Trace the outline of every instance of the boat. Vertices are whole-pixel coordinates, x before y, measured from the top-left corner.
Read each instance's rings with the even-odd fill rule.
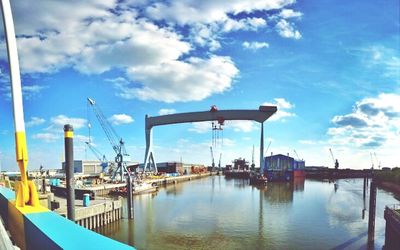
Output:
[[[268,180],[264,175],[257,173],[251,173],[250,178],[249,184],[252,185],[258,186],[262,186],[267,184]]]
[[[133,195],[138,195],[142,194],[151,193],[157,192],[159,187],[156,185],[144,182],[135,182],[133,186],[132,191]],[[128,187],[120,187],[112,190],[111,190],[109,194],[114,195],[121,195],[126,196],[128,191],[127,188]]]
[[[225,173],[225,177],[228,178],[248,179],[249,179],[250,175],[250,172],[248,163],[245,159],[239,158],[240,159],[235,159],[233,162],[234,164],[232,169],[232,165],[226,165]]]

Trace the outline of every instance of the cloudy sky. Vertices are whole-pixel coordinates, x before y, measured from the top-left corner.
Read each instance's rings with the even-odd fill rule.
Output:
[[[131,160],[142,162],[144,157],[144,117],[173,113],[209,110],[211,105],[217,105],[219,109],[256,109],[263,104],[277,105],[279,111],[265,123],[266,148],[271,141],[267,154],[280,153],[294,155],[294,149],[307,165],[333,166],[329,148],[339,160],[341,168],[371,168],[371,154],[375,165],[392,167],[400,165],[400,47],[399,2],[395,0],[345,1],[312,0],[308,1],[284,0],[174,1],[138,0],[69,1],[57,0],[14,0],[11,4],[15,21],[23,88],[26,128],[29,153],[29,169],[37,169],[41,165],[47,168],[59,168],[63,159],[63,124],[72,123],[75,130],[75,159],[95,159],[84,143],[89,137],[88,124],[91,124],[91,139],[98,150],[113,160],[113,152],[92,110],[88,109],[86,97],[93,98],[120,136],[124,138]],[[157,161],[180,161],[210,164],[211,123],[195,123],[158,127],[154,129],[155,156]],[[3,31],[1,26],[0,48],[0,161],[2,169],[17,170],[14,149],[14,134],[7,60]],[[251,161],[253,145],[259,146],[260,125],[256,123],[244,121],[240,122],[227,122],[218,142],[213,148],[217,159],[222,152],[222,163],[226,164],[240,156]],[[255,149],[255,160],[257,164],[259,152]]]

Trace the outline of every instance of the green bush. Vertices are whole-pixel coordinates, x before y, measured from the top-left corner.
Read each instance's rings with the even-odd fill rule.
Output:
[[[380,181],[386,181],[395,183],[400,185],[400,168],[395,168],[390,171],[389,170],[376,172],[374,173],[376,178]]]

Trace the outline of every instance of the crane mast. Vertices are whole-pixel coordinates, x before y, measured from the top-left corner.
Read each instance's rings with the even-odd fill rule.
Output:
[[[218,170],[221,171],[221,161],[222,153],[220,153],[219,161],[218,166]]]
[[[129,156],[126,151],[123,139],[120,137],[118,135],[114,129],[108,121],[99,107],[93,99],[87,98],[88,103],[89,103],[93,110],[103,130],[112,147],[116,154],[115,161],[117,164],[117,171],[114,172],[112,179],[114,179],[119,169],[120,175],[120,180],[123,181],[124,179],[124,170],[127,172],[124,160],[123,161],[123,156]]]
[[[381,168],[381,163],[382,162],[378,161],[378,159],[375,151],[374,154],[376,161],[377,164],[379,169]]]
[[[370,151],[371,163],[371,168],[373,171],[374,167],[374,163],[372,154]]]
[[[212,162],[211,168],[212,166],[212,171],[213,171],[215,167],[215,163],[214,158],[212,146],[210,146],[210,150]]]
[[[252,159],[251,170],[254,170],[255,169],[254,156],[254,146],[253,144],[252,155]]]

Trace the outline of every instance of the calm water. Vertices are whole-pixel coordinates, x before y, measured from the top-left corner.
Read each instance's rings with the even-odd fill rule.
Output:
[[[222,176],[215,176],[160,188],[156,195],[144,195],[135,197],[135,220],[131,221],[125,219],[102,228],[98,232],[117,240],[134,246],[139,249],[333,249],[365,249],[367,245],[368,209],[362,219],[363,201],[363,179],[339,180],[336,191],[333,183],[308,180],[291,183],[270,183],[262,190],[248,185],[248,181],[238,180],[227,180]],[[383,215],[385,205],[400,203],[391,193],[378,189],[377,196],[377,211],[375,241],[375,249],[381,249],[384,244],[385,222]],[[368,208],[368,198],[366,202]]]

